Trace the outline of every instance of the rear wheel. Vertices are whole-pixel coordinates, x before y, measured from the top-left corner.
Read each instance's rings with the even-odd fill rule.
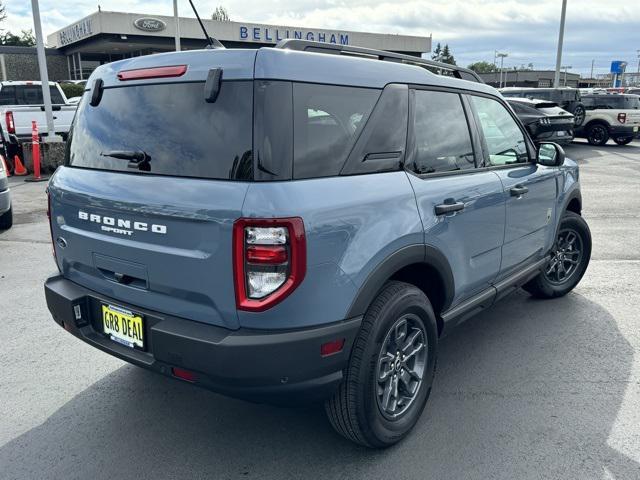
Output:
[[[608,130],[606,126],[602,124],[595,124],[587,127],[587,139],[589,144],[596,146],[602,146],[606,144],[609,139],[609,135]]]
[[[336,431],[348,439],[364,446],[379,448],[391,446],[405,437],[418,421],[429,396],[435,371],[437,351],[437,328],[435,316],[429,300],[421,290],[409,284],[394,281],[387,284],[368,309],[353,347],[349,364],[343,381],[335,395],[325,403],[325,407],[329,420]]]
[[[534,296],[540,298],[553,298],[565,295],[577,285],[586,271],[590,259],[591,249],[591,235],[588,225],[580,215],[572,212],[566,212],[561,222],[549,262],[541,273],[527,284],[523,288]]]
[[[630,143],[633,139],[635,137],[614,137],[614,142],[619,145],[626,145]]]
[[[573,112],[574,118],[574,125],[577,127],[581,126],[584,121],[585,115],[585,109],[583,105],[579,104],[575,108]]]
[[[10,207],[10,209],[6,212],[4,214],[0,215],[0,230],[5,230],[11,228],[13,221],[12,207]]]

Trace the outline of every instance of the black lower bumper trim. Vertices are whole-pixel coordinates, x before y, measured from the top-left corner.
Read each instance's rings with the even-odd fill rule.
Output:
[[[361,317],[316,327],[283,331],[277,330],[232,330],[141,309],[91,291],[60,276],[53,276],[45,282],[45,293],[48,307],[55,321],[72,334],[97,348],[136,365],[167,375],[172,375],[172,366],[195,372],[195,383],[223,394],[256,401],[271,401],[280,403],[321,400],[331,395],[342,379],[342,373],[348,362],[350,350],[361,323]],[[146,351],[135,350],[111,340],[102,332],[100,306],[104,302],[118,304],[145,315],[145,333]],[[320,345],[338,339],[345,339],[344,347],[341,352],[325,357],[320,356]]]

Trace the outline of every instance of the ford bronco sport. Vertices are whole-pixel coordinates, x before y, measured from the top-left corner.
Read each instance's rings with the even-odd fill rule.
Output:
[[[577,128],[576,137],[585,137],[591,145],[600,146],[605,145],[611,138],[617,145],[627,145],[640,135],[640,96],[636,95],[603,93],[605,94],[597,94],[583,95],[583,100],[586,110],[585,122],[582,128]]]
[[[291,40],[274,47],[255,50],[202,50],[137,57],[100,66],[91,76],[71,129],[66,164],[53,175],[49,187],[51,234],[59,273],[45,281],[46,301],[55,321],[81,340],[133,364],[232,396],[263,401],[324,400],[329,420],[339,433],[363,446],[386,447],[405,437],[421,416],[433,383],[439,339],[456,325],[520,287],[543,299],[566,295],[581,280],[590,259],[590,231],[582,218],[578,168],[556,144],[543,143],[537,148],[500,94],[468,70],[381,51]]]

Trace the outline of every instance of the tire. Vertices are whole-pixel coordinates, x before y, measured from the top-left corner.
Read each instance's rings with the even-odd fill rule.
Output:
[[[621,145],[626,145],[633,141],[634,137],[614,137],[613,139],[616,144]]]
[[[584,219],[574,212],[566,211],[561,221],[550,261],[539,275],[522,287],[536,298],[554,298],[566,295],[580,282],[588,266],[592,247],[590,230]],[[567,233],[573,233],[576,238],[573,243],[569,242],[571,238]],[[560,273],[564,269],[564,278]],[[578,261],[577,265],[571,262]]]
[[[10,209],[6,212],[4,214],[0,215],[0,230],[6,230],[12,227],[13,223],[13,219],[12,208],[11,206]]]
[[[581,126],[584,121],[586,113],[584,106],[582,104],[578,104],[574,109],[572,113],[573,113],[574,117],[574,125],[577,127]]]
[[[602,146],[606,144],[609,139],[609,135],[607,126],[601,123],[597,123],[587,127],[587,139],[589,144],[596,146]]]
[[[358,335],[354,343],[345,376],[336,393],[324,405],[331,424],[338,433],[357,444],[373,448],[386,448],[402,440],[416,424],[425,406],[431,390],[436,366],[438,333],[436,319],[431,305],[425,294],[415,286],[403,282],[393,281],[386,284],[366,312]],[[404,354],[413,351],[413,355],[396,354],[395,359],[388,351],[399,351],[398,344],[405,346]],[[409,370],[420,376],[420,382],[410,375]],[[398,400],[397,393],[405,393],[405,398]]]

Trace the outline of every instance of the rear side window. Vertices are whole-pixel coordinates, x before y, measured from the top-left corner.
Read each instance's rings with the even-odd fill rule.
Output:
[[[112,88],[106,88],[98,106],[92,107],[84,96],[78,109],[68,144],[68,162],[71,166],[116,171],[218,179],[248,180],[253,176],[252,139],[253,81],[229,81],[223,82],[218,97],[214,103],[207,103],[204,98],[204,83],[153,84]],[[148,169],[140,168],[125,158],[116,158],[123,152],[143,154],[149,158]]]
[[[349,87],[293,83],[294,157],[293,177],[297,179],[333,176],[339,174],[345,161],[367,120],[380,94],[380,90]]]
[[[455,93],[419,90],[414,90],[414,109],[413,130],[414,134],[413,157],[412,171],[421,174],[456,171],[475,168],[474,153],[468,125],[460,96]]]
[[[42,91],[42,87],[39,85],[17,85],[15,86],[3,86],[0,90],[0,105],[41,105],[44,103]],[[60,92],[56,86],[51,86],[49,87],[52,104],[66,104]]]

